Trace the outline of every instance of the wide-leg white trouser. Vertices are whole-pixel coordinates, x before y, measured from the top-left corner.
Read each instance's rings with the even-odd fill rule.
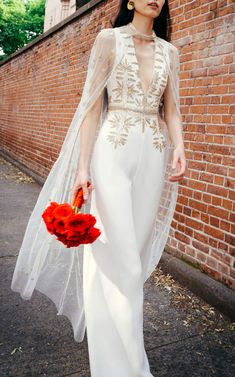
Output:
[[[96,226],[101,229],[102,234],[94,243],[85,245],[84,253],[83,276],[84,302],[91,377],[153,377],[149,368],[149,364],[144,345],[143,326],[143,275],[148,261],[155,216],[159,203],[160,194],[163,186],[163,172],[164,151],[156,150],[152,144],[152,132],[151,128],[146,128],[144,134],[138,127],[130,129],[127,143],[116,148],[107,140],[108,126],[104,123],[100,131],[95,144],[91,164],[91,177],[94,187],[91,199],[91,212],[97,219]]]

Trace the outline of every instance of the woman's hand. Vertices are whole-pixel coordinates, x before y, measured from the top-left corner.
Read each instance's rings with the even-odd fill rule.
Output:
[[[71,205],[72,205],[79,189],[80,188],[82,187],[84,202],[86,204],[90,198],[90,194],[94,187],[92,184],[88,187],[87,186],[87,182],[90,181],[87,171],[83,171],[82,170],[78,171],[78,174],[74,184],[71,190],[72,191],[71,198]]]
[[[169,180],[173,182],[181,180],[185,177],[184,176],[186,169],[186,160],[183,146],[179,146],[175,148],[173,154],[173,158],[172,169],[176,169],[178,166],[179,170],[177,173],[173,173],[173,174],[169,176]]]

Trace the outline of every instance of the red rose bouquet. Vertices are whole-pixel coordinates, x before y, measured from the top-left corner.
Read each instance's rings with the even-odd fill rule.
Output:
[[[91,243],[95,241],[101,233],[99,229],[94,227],[96,219],[93,215],[89,214],[85,214],[79,213],[81,207],[84,202],[82,188],[80,188],[71,206],[70,204],[66,203],[60,204],[53,202],[46,208],[42,215],[42,217],[49,233],[56,236],[58,240],[65,244],[67,248],[72,247],[78,246],[81,244]],[[88,188],[90,184],[88,181]]]

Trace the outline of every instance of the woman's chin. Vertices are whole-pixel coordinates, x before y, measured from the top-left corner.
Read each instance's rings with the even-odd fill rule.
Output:
[[[150,8],[149,10],[145,15],[152,18],[155,18],[159,16],[159,12],[160,11],[156,10]]]

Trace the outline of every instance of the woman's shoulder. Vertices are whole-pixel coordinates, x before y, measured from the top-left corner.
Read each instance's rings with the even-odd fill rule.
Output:
[[[128,34],[128,28],[126,24],[125,25],[113,27],[110,27],[99,30],[101,31],[97,34],[104,38],[108,38],[111,39],[115,38],[116,34],[119,33],[125,36],[125,34]]]
[[[108,50],[110,49],[113,49],[115,45],[115,37],[114,32],[112,28],[103,28],[105,29],[101,29],[97,34],[95,38],[94,45],[94,46],[97,45],[99,49],[104,48]]]
[[[179,61],[179,51],[177,47],[171,42],[165,40],[165,39],[158,37],[158,38],[163,45],[167,47],[168,55],[171,62],[175,62],[175,63]]]
[[[167,43],[169,51],[171,54],[176,55],[178,56],[179,54],[178,48],[172,43],[168,41],[164,41]]]
[[[106,40],[113,39],[115,35],[114,28],[103,28],[105,29],[101,29],[98,33],[96,37],[97,38],[98,38]]]

